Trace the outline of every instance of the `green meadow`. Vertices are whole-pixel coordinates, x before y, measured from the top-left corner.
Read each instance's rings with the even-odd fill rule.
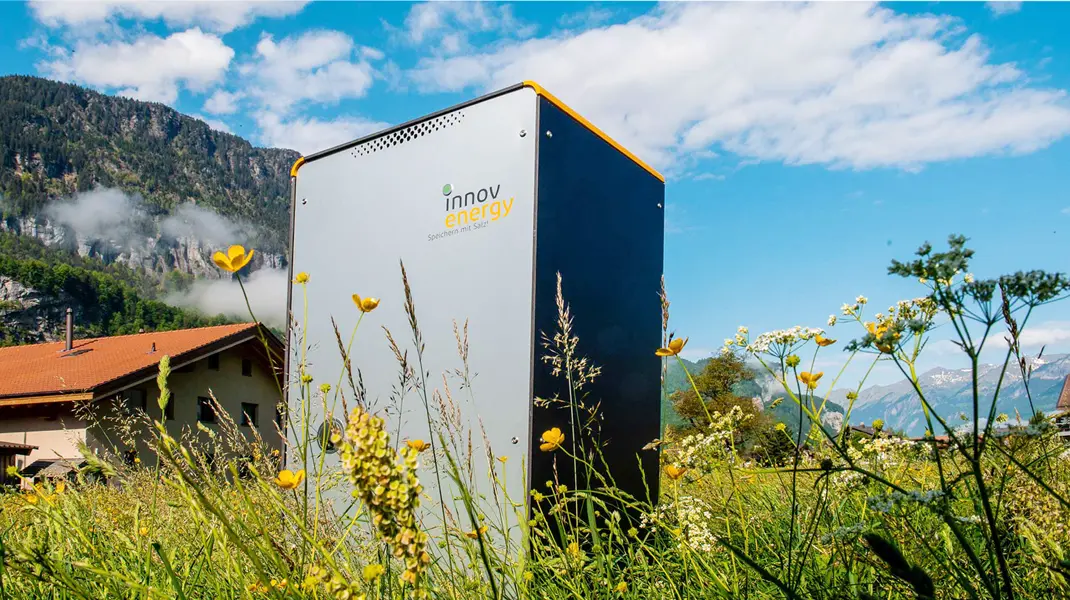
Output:
[[[128,426],[128,435],[147,431],[157,460],[144,467],[114,456],[86,454],[87,466],[70,480],[0,496],[0,598],[83,598],[536,599],[763,598],[868,599],[972,599],[1057,598],[1070,596],[1070,451],[1049,415],[999,412],[999,392],[978,383],[979,356],[987,347],[1000,349],[1004,374],[1030,379],[1018,342],[1035,315],[1070,292],[1066,276],[1027,270],[985,280],[970,275],[974,255],[963,238],[951,237],[941,249],[923,245],[915,255],[889,266],[889,275],[917,282],[917,297],[875,308],[865,296],[849,300],[823,328],[792,326],[773,332],[734,331],[720,354],[696,370],[680,359],[687,336],[672,329],[671,300],[663,296],[664,346],[650,349],[687,379],[682,389],[665,390],[665,402],[680,415],[645,451],[661,453],[661,497],[641,499],[614,488],[596,447],[572,454],[569,429],[541,432],[539,451],[574,464],[578,478],[541,483],[524,498],[502,498],[500,512],[481,513],[468,483],[482,477],[505,493],[496,472],[472,472],[463,434],[444,426],[428,432],[427,440],[393,440],[381,416],[353,405],[343,430],[332,432],[342,465],[333,470],[317,462],[307,408],[330,394],[343,373],[314,373],[308,364],[293,365],[301,400],[285,416],[298,441],[288,450],[299,466],[283,471],[276,456],[225,419],[206,443],[173,436],[146,416]],[[824,425],[829,402],[815,390],[830,381],[861,391],[866,381],[840,381],[840,372],[815,370],[818,356],[841,364],[890,362],[915,386],[929,431],[913,440],[874,423],[872,434]],[[940,415],[928,401],[916,367],[936,326],[951,328],[974,373],[972,415]],[[559,374],[577,390],[599,373],[586,358],[584,340],[574,338],[567,294],[561,294],[558,330],[546,332]],[[779,419],[732,394],[744,363],[757,364],[782,388],[774,403]],[[351,493],[354,508],[340,518],[324,500],[322,490],[335,487]],[[503,531],[510,510],[521,516],[522,553],[509,545]],[[420,340],[419,301],[405,285],[411,339]],[[248,260],[244,248],[217,256],[218,267],[236,273]],[[434,423],[449,423],[448,406],[419,395]],[[368,327],[379,301],[355,296],[354,308]],[[169,360],[162,359],[157,380],[162,404],[168,402]],[[427,510],[441,515],[446,526],[431,534],[420,516]],[[423,489],[432,479],[450,490],[449,504]],[[410,378],[419,343],[415,355],[399,355],[399,378]],[[310,280],[328,273],[298,274],[295,294]],[[841,408],[848,424],[856,391]],[[835,342],[847,343],[847,351],[831,354]],[[458,339],[460,361],[468,341]]]

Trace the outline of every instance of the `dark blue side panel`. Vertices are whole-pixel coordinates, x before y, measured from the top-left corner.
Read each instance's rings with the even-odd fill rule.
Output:
[[[557,329],[556,276],[561,272],[564,298],[571,308],[575,336],[579,338],[578,352],[603,369],[601,375],[583,390],[585,404],[601,403],[602,419],[597,440],[583,440],[587,447],[598,447],[617,486],[640,499],[658,499],[658,453],[641,448],[660,435],[660,360],[654,353],[661,343],[660,281],[663,271],[664,183],[551,103],[540,97],[535,266],[535,334],[537,342],[533,384],[536,398],[569,398],[565,380],[551,376],[551,367],[540,359],[547,353],[540,343],[544,334],[551,338]],[[545,430],[558,426],[568,437],[568,448],[575,448],[568,408],[553,407],[533,409],[531,486],[545,493],[545,481],[558,479],[572,488],[574,484],[569,462],[562,454],[541,452],[536,440]],[[556,476],[552,460],[557,455]]]

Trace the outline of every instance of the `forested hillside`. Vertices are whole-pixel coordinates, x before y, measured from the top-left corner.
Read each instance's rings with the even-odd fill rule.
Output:
[[[80,335],[105,335],[221,322],[222,318],[162,303],[168,293],[185,290],[195,278],[227,277],[211,264],[210,252],[231,243],[253,244],[259,252],[249,270],[284,268],[288,234],[289,170],[299,153],[289,150],[256,148],[239,137],[213,130],[205,123],[160,104],[103,95],[82,87],[28,76],[0,77],[0,343],[21,343],[59,338],[67,305],[73,307]]]
[[[182,289],[189,284],[189,278],[175,271],[161,282],[140,272],[118,264],[107,265],[98,259],[82,257],[47,247],[36,239],[0,232],[0,346],[44,341],[57,336],[68,306],[73,309],[78,336],[113,335],[135,333],[140,330],[162,330],[224,323],[226,319],[200,315],[151,299],[165,291]]]
[[[75,85],[24,76],[0,77],[0,194],[6,201],[6,213],[21,216],[37,215],[48,201],[100,186],[138,193],[152,206],[167,212],[188,201],[230,217],[246,219],[272,235],[275,244],[282,244],[288,230],[288,172],[299,153],[289,150],[255,148],[238,136],[214,131],[206,124],[160,104],[104,95]]]

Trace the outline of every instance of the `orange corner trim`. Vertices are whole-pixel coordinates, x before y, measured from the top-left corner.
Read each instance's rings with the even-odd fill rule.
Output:
[[[297,159],[291,168],[290,173],[291,177],[296,177],[299,169],[305,162],[305,158],[302,156]]]
[[[651,174],[663,183],[665,179],[659,172],[633,154],[594,125],[562,102],[537,83],[533,81],[524,81],[522,85],[532,88],[536,94],[543,97],[573,118]]]

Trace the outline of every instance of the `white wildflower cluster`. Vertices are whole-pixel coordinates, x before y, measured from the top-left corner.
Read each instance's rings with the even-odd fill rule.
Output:
[[[847,493],[860,489],[864,487],[865,477],[863,474],[855,471],[840,471],[830,476],[830,480],[832,485],[838,492]]]
[[[777,330],[761,334],[751,342],[747,333],[737,333],[735,339],[725,340],[725,351],[734,346],[744,349],[747,353],[754,354],[771,353],[775,355],[779,355],[798,343],[807,341],[819,335],[824,334],[824,330],[819,328],[795,326],[789,329]],[[745,327],[739,329],[745,332]]]
[[[685,544],[693,550],[708,553],[715,551],[715,538],[709,527],[713,515],[708,505],[701,499],[689,496],[680,496],[673,503],[656,505],[653,513],[641,515],[640,529],[660,527],[676,534],[681,538],[681,543]]]
[[[859,449],[860,458],[867,459],[879,467],[886,467],[897,466],[907,457],[908,453],[916,449],[916,442],[896,437],[884,436],[860,440]]]
[[[844,303],[841,308],[841,312],[843,316],[856,317],[860,314],[862,307],[868,303],[868,299],[864,296],[860,295],[855,299],[854,303]]]
[[[853,539],[860,535],[865,529],[865,525],[861,523],[837,528],[832,533],[823,535],[820,539],[822,543],[827,544],[834,540],[839,541]]]
[[[829,316],[827,323],[828,327],[833,327],[836,325],[837,321],[837,316],[833,314]]]
[[[900,320],[907,321],[912,319],[925,318],[930,318],[936,314],[937,307],[934,301],[928,297],[919,297],[908,300],[900,300],[894,305],[888,308],[889,317],[893,316]]]
[[[733,461],[735,457],[730,455],[732,451],[726,441],[733,435],[735,430],[752,416],[744,414],[739,406],[734,406],[726,415],[716,411],[711,415],[712,421],[706,433],[692,434],[687,436],[680,440],[678,453],[673,462],[685,468],[699,470],[718,460],[724,460]]]
[[[898,491],[893,491],[887,494],[867,498],[867,504],[871,510],[882,513],[888,513],[898,505],[911,503],[923,505],[928,505],[942,498],[945,494],[940,490],[929,490],[924,492],[916,491],[911,491],[907,493],[903,493]]]

